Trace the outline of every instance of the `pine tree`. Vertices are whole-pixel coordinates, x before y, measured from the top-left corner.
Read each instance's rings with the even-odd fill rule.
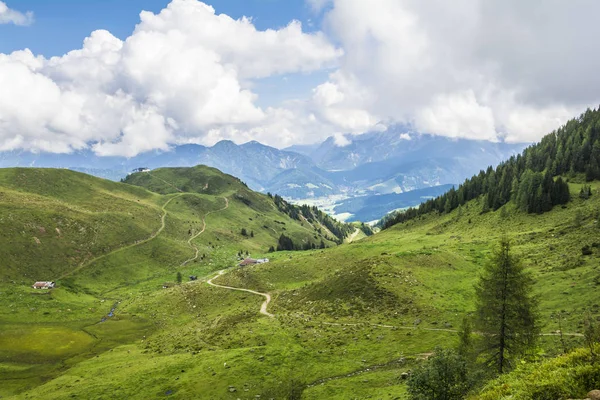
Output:
[[[511,365],[511,361],[532,347],[535,343],[539,332],[537,307],[539,301],[531,294],[533,287],[533,281],[530,275],[526,273],[518,259],[510,253],[510,243],[507,238],[503,238],[490,263],[487,264],[476,287],[477,308],[476,315],[476,326],[480,331],[484,332],[483,339],[484,352],[488,354],[488,363],[496,368],[498,373],[503,373]]]
[[[180,284],[182,283],[182,276],[181,272],[177,272],[176,279],[177,283]]]
[[[473,345],[472,334],[472,326],[469,317],[465,316],[462,321],[461,326],[458,332],[459,342],[457,348],[457,353],[466,360],[470,358],[471,353]]]
[[[490,208],[488,202],[488,197],[487,195],[483,197],[483,202],[482,209],[481,213],[484,214],[490,211]]]

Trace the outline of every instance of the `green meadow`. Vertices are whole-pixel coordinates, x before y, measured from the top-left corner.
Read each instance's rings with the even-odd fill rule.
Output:
[[[573,201],[542,215],[522,213],[511,203],[496,211],[482,214],[481,198],[447,214],[426,216],[395,226],[371,237],[355,237],[349,242],[336,247],[327,231],[281,214],[268,196],[252,192],[234,178],[205,167],[190,169],[167,169],[131,175],[124,183],[114,183],[64,170],[14,169],[0,171],[0,394],[3,398],[96,399],[198,398],[217,399],[407,399],[402,373],[408,372],[440,346],[454,346],[460,320],[474,310],[474,282],[499,238],[505,234],[512,240],[514,250],[533,273],[541,303],[544,335],[536,352],[541,360],[561,353],[556,314],[560,312],[568,346],[582,346],[582,322],[587,311],[600,318],[600,310],[595,292],[600,282],[599,182],[592,182],[593,195],[585,201],[577,196],[581,185],[575,178],[570,184]],[[283,232],[300,243],[325,241],[329,248],[309,251],[266,253]],[[225,270],[213,283],[271,294],[270,317],[259,314],[263,296],[211,286],[205,282]],[[253,257],[270,257],[270,263],[240,268],[236,266],[246,253]],[[57,280],[57,289],[43,291],[30,288],[35,280]],[[178,271],[184,276],[182,284],[175,282]]]

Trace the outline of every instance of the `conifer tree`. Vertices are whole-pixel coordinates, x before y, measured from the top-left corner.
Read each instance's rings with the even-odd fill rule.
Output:
[[[510,242],[506,237],[501,239],[499,246],[492,258],[491,262],[487,264],[476,287],[476,327],[483,333],[482,340],[489,365],[495,367],[498,373],[504,373],[511,365],[511,361],[532,347],[535,343],[539,332],[537,307],[539,302],[532,294],[533,280],[525,271],[518,259],[510,253]]]

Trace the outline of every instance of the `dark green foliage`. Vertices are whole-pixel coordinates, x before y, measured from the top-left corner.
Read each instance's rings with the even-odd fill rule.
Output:
[[[176,279],[177,283],[180,284],[182,283],[182,276],[181,272],[177,272]]]
[[[490,208],[488,200],[488,196],[485,196],[483,199],[483,203],[481,213],[484,214],[489,212],[490,210]]]
[[[473,347],[472,329],[472,325],[470,319],[465,316],[462,321],[461,326],[458,332],[459,342],[457,347],[457,351],[459,355],[463,357],[464,359],[468,359],[472,353]]]
[[[373,229],[368,225],[362,222],[359,229],[367,236],[372,236],[374,233]]]
[[[234,199],[238,200],[247,206],[252,206],[252,201],[248,198],[244,196],[239,194],[235,194],[234,197]]]
[[[273,199],[274,203],[279,211],[286,213],[291,218],[300,221],[306,221],[313,225],[319,224],[325,227],[334,235],[338,244],[342,243],[344,238],[351,234],[355,230],[352,225],[340,222],[334,219],[320,210],[315,206],[311,207],[307,205],[298,206],[290,204],[279,195],[275,195]]]
[[[597,348],[600,343],[600,326],[597,321],[596,322],[589,311],[586,315],[584,322],[584,341],[590,352],[592,364],[593,363],[597,362],[598,354],[598,350]]]
[[[297,250],[297,249],[294,244],[292,239],[283,234],[279,237],[277,248],[277,251],[288,251]]]
[[[529,147],[520,155],[514,156],[494,169],[490,167],[467,180],[457,189],[453,189],[441,196],[423,203],[417,208],[410,208],[405,211],[393,214],[385,219],[382,224],[384,229],[432,212],[442,213],[451,211],[468,201],[485,195],[481,212],[498,209],[511,200],[515,201],[521,210],[531,213],[542,213],[550,210],[555,205],[567,203],[570,199],[567,183],[560,178],[555,181],[551,178],[560,175],[569,175],[577,173],[585,174],[587,181],[600,179],[600,110],[587,110],[583,115],[568,122],[562,127],[544,137],[540,142]]]
[[[588,198],[592,196],[592,193],[591,186],[585,185],[584,184],[580,190],[579,195],[580,198],[585,200],[590,199]]]
[[[573,224],[576,227],[581,227],[581,226],[583,223],[583,218],[584,220],[583,213],[582,214],[581,210],[577,210],[574,217]]]
[[[244,236],[248,236],[248,234],[246,228],[242,228],[241,231],[241,235]]]
[[[548,170],[543,174],[528,170],[522,175],[515,201],[521,210],[530,213],[543,213],[551,210],[554,205],[565,204],[570,200],[570,196],[568,184],[559,177],[555,182]]]
[[[600,369],[598,365],[589,365],[590,353],[587,349],[578,349],[570,353],[538,363],[530,363],[524,364],[511,373],[503,375],[487,384],[477,395],[472,397],[483,400],[512,399],[528,399],[547,400],[577,398],[585,398],[590,389],[600,386]]]
[[[463,399],[469,388],[467,376],[467,368],[465,360],[453,350],[449,350],[437,349],[434,356],[421,366],[415,370],[409,379],[407,385],[408,391],[412,399],[417,400],[444,400]]]
[[[534,282],[530,275],[526,272],[517,258],[510,253],[510,244],[507,238],[503,238],[493,256],[491,262],[486,265],[476,287],[476,328],[483,333],[482,339],[484,351],[489,365],[495,367],[498,373],[504,373],[511,365],[511,361],[533,347],[539,333],[538,318],[538,300],[532,294]]]

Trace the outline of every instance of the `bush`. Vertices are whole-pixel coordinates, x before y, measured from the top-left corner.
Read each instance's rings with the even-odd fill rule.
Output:
[[[561,356],[539,363],[524,364],[512,372],[490,382],[483,388],[481,392],[473,395],[468,399],[488,400],[509,399],[528,399],[549,400],[569,398],[585,398],[588,391],[600,385],[600,366],[590,364],[590,351],[585,349],[578,349],[566,355]]]
[[[465,359],[452,350],[436,349],[436,354],[425,363],[414,371],[407,383],[408,391],[412,399],[417,400],[444,400],[463,399],[470,387],[467,377],[467,368]]]

